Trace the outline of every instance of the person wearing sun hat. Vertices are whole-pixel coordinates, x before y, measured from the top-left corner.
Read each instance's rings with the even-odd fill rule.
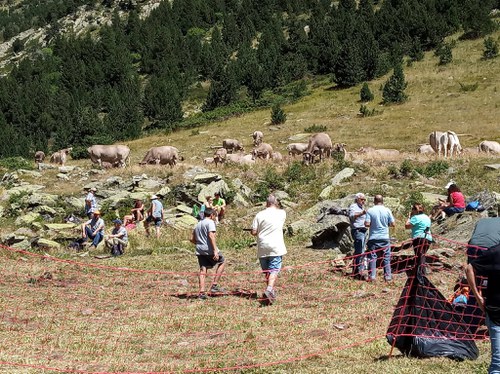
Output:
[[[114,223],[114,227],[110,235],[105,236],[105,246],[111,250],[111,254],[115,256],[122,255],[128,243],[128,233],[123,224],[122,220],[118,219],[111,221]]]
[[[82,224],[82,234],[83,242],[85,242],[89,239],[93,240],[89,248],[92,249],[92,247],[97,248],[98,244],[103,240],[104,236],[104,228],[105,226],[104,221],[101,217],[101,214],[99,210],[94,210],[92,218]]]
[[[159,201],[159,197],[156,195],[152,195],[150,201],[151,199],[151,205],[147,212],[147,216],[144,224],[146,232],[146,236],[150,235],[149,229],[149,225],[153,222],[155,226],[156,238],[160,238],[160,231],[164,216],[163,204]]]
[[[88,192],[85,199],[85,216],[86,214],[89,219],[91,219],[94,212],[94,211],[98,209],[97,206],[97,202],[96,198],[95,193],[98,190],[94,187],[91,187],[88,191]]]

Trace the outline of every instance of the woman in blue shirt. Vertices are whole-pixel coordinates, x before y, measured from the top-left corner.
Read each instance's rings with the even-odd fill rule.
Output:
[[[430,231],[431,221],[430,217],[425,214],[423,205],[419,203],[415,203],[412,207],[410,214],[405,224],[405,229],[411,229],[411,231],[413,242],[413,246],[419,267],[425,264],[425,255],[429,248],[432,241],[432,236]]]

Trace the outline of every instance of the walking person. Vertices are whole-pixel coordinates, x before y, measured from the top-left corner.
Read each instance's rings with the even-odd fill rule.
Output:
[[[349,206],[349,215],[351,230],[351,234],[354,241],[354,253],[352,275],[355,279],[363,279],[364,264],[363,266],[366,239],[366,235],[368,230],[365,226],[366,209],[365,208],[366,196],[362,193],[357,193],[355,196],[354,203]]]
[[[432,236],[430,230],[431,224],[431,220],[429,216],[425,214],[423,205],[419,203],[415,203],[412,207],[411,211],[405,225],[405,229],[411,229],[412,243],[416,258],[416,265],[420,271],[424,271],[425,261],[425,256],[432,242]]]
[[[149,225],[154,222],[155,228],[156,238],[160,238],[160,232],[164,217],[164,212],[162,203],[159,200],[158,196],[152,194],[151,199],[151,205],[147,212],[147,216],[144,224],[146,232],[146,236],[150,235],[149,229]]]
[[[489,332],[491,347],[491,362],[489,367],[488,374],[500,374],[500,244],[485,250],[478,251],[478,256],[470,261],[466,268],[466,274],[468,283],[477,301],[479,307],[486,315],[486,323]],[[479,291],[476,282],[476,275],[486,277],[487,283],[485,290],[484,295]]]
[[[270,305],[275,302],[277,295],[275,288],[275,282],[282,266],[282,258],[287,252],[283,235],[283,228],[286,218],[286,212],[279,208],[279,200],[272,194],[266,199],[266,209],[258,213],[253,220],[251,234],[257,237],[258,256],[262,270],[265,274],[267,285],[264,294]]]
[[[374,281],[376,278],[376,274],[377,260],[379,252],[383,253],[384,278],[386,282],[392,282],[391,262],[390,264],[391,254],[389,227],[395,227],[395,221],[391,210],[383,205],[383,195],[376,195],[374,198],[374,206],[369,209],[366,213],[365,226],[369,229],[369,233],[367,245],[368,258],[369,262],[369,276],[368,281]]]
[[[191,241],[196,247],[196,253],[200,269],[199,276],[199,290],[198,299],[207,299],[205,288],[205,282],[207,274],[207,269],[211,269],[215,267],[215,277],[210,287],[210,294],[216,294],[224,291],[218,284],[225,267],[225,260],[222,254],[217,247],[216,238],[216,224],[215,226],[216,211],[212,208],[206,208],[205,211],[204,219],[198,222],[192,233]]]

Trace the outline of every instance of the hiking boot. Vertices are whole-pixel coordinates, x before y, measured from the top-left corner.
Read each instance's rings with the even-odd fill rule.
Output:
[[[268,299],[269,303],[269,304],[273,304],[276,300],[276,291],[274,289],[270,291],[266,289],[264,293],[265,297]]]
[[[198,296],[198,300],[207,300],[208,298],[208,296],[204,293],[200,293]]]
[[[209,292],[214,294],[223,293],[225,292],[225,289],[217,285],[213,285],[210,289],[210,291]]]

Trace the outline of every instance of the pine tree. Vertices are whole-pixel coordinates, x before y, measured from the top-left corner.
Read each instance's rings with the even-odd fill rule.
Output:
[[[367,83],[365,82],[362,87],[360,91],[360,101],[363,102],[368,102],[373,100],[374,98],[374,96],[369,87]]]
[[[490,59],[494,58],[498,56],[498,42],[493,39],[492,37],[489,37],[485,39],[483,43],[484,45],[483,58],[486,59]]]
[[[451,62],[452,62],[453,58],[452,49],[452,45],[449,43],[444,43],[438,47],[435,52],[435,56],[439,57],[439,65],[445,65]]]
[[[405,92],[407,85],[404,74],[402,65],[400,64],[394,68],[393,74],[383,86],[383,104],[394,103],[401,103],[405,102],[408,98]]]
[[[341,87],[350,87],[355,85],[365,79],[365,75],[362,66],[361,56],[357,47],[349,41],[343,44],[343,46],[338,60],[334,70],[332,80]]]
[[[286,114],[279,103],[275,103],[277,104],[274,104],[271,110],[271,121],[273,125],[276,125],[281,124],[286,122],[287,116]]]

